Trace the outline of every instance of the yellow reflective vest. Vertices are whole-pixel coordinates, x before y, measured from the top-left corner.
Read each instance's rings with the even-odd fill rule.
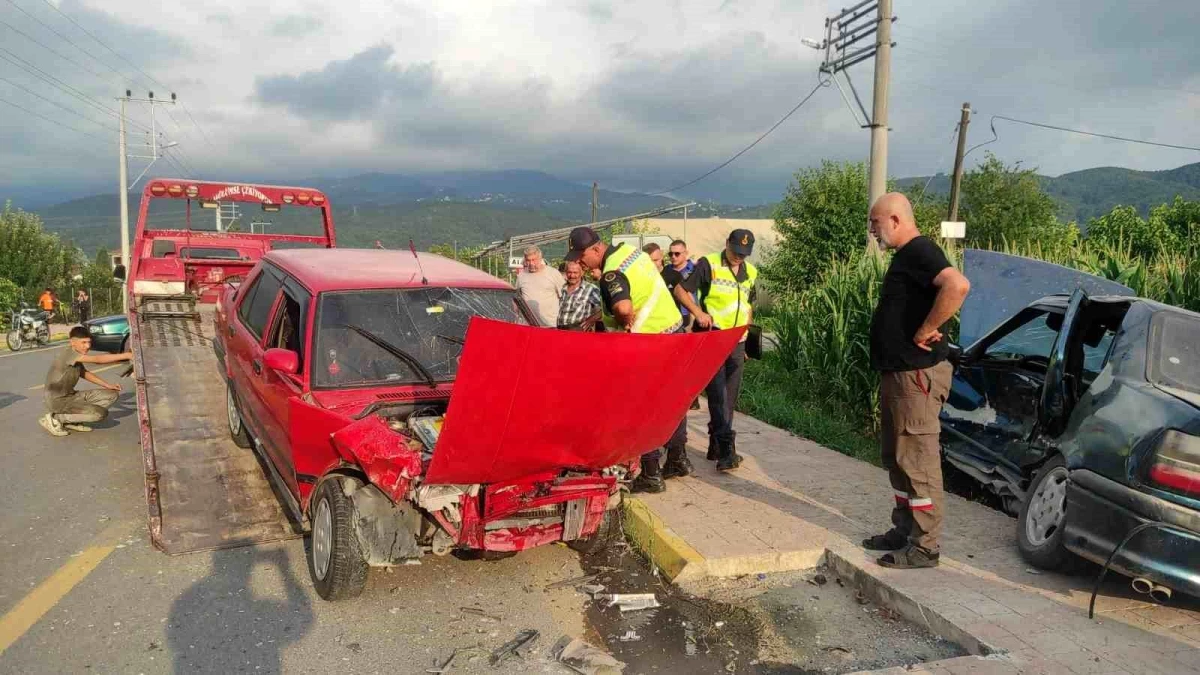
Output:
[[[706,312],[711,316],[715,327],[721,329],[728,329],[748,325],[750,318],[750,293],[758,275],[756,267],[746,260],[741,263],[746,267],[746,280],[738,282],[732,270],[722,263],[722,252],[716,252],[703,257],[709,262],[712,273],[712,281],[708,293],[704,299]]]
[[[629,291],[635,317],[632,329],[632,333],[671,333],[682,327],[682,317],[676,306],[673,298],[655,265],[643,251],[621,244],[603,262],[602,275],[619,270],[625,275],[630,285]],[[608,305],[603,308],[603,323],[611,330],[619,329]]]

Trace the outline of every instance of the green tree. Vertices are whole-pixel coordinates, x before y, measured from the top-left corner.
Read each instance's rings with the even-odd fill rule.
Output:
[[[963,175],[960,214],[967,224],[967,242],[971,245],[984,247],[1040,241],[1045,242],[1047,238],[1070,236],[1070,230],[1059,223],[1056,218],[1057,204],[1042,188],[1034,169],[1021,169],[1019,164],[1008,166],[989,152],[984,162]]]
[[[20,301],[22,296],[21,288],[14,282],[6,278],[0,277],[0,311],[6,312],[16,307]]]
[[[1188,201],[1177,195],[1172,204],[1163,204],[1151,210],[1150,215],[1150,221],[1158,221],[1173,234],[1174,238],[1171,244],[1182,246],[1182,252],[1193,256],[1200,255],[1200,202]]]
[[[1131,206],[1116,206],[1112,211],[1089,222],[1087,230],[1087,239],[1090,244],[1124,249],[1136,257],[1146,260],[1153,258],[1161,252],[1176,250],[1177,236],[1168,223],[1168,215],[1162,210],[1170,208],[1164,205],[1155,209],[1149,219],[1141,218],[1136,208]]]
[[[59,286],[68,278],[77,263],[78,251],[72,247],[64,246],[57,236],[44,232],[40,217],[13,207],[7,202],[0,216],[0,268],[6,277],[23,289],[23,293],[27,296],[45,286]]]
[[[775,225],[780,237],[764,266],[764,274],[779,290],[798,291],[808,287],[834,262],[847,260],[866,245],[868,201],[868,178],[865,165],[861,163],[838,163],[825,160],[819,168],[803,169],[797,172],[774,216]]]
[[[106,270],[111,274],[112,269],[111,254],[107,248],[101,247],[97,252],[95,259],[94,264]]]

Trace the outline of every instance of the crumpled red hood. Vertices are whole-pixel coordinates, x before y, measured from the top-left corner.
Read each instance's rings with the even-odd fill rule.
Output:
[[[493,483],[564,468],[599,469],[625,462],[662,445],[741,337],[745,329],[669,335],[642,335],[574,332],[517,325],[472,317],[445,420],[425,481],[429,483],[460,484]]]

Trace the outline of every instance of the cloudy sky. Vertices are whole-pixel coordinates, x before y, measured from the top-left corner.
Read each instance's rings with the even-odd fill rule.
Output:
[[[824,17],[847,4],[815,0],[678,0],[429,1],[175,0],[169,3],[122,0],[9,0],[0,5],[0,196],[49,186],[69,194],[108,189],[115,181],[115,97],[128,87],[141,97],[152,87],[160,99],[173,89],[183,104],[156,116],[163,139],[178,142],[174,158],[201,178],[298,178],[372,171],[417,173],[453,169],[539,169],[573,180],[651,192],[683,183],[743,148],[814,87],[822,54],[802,45],[801,38],[822,38]],[[1200,40],[1200,4],[1194,0],[1149,0],[1103,5],[1089,0],[993,0],[895,0],[890,173],[896,177],[950,170],[953,132],[964,100],[978,111],[969,130],[971,144],[990,139],[989,118],[996,115],[1200,147]],[[687,191],[687,195],[751,203],[779,198],[793,170],[828,160],[866,160],[869,144],[835,87],[823,89],[774,134],[725,170]],[[1054,174],[1105,164],[1159,170],[1200,160],[1200,152],[1163,149],[1059,133],[998,121],[999,141],[988,146],[997,156]],[[867,61],[850,74],[869,105],[872,68]],[[134,104],[130,115],[136,125],[150,125],[146,105]],[[130,138],[146,142],[147,132],[135,125]],[[121,54],[124,60],[83,32],[81,26]],[[169,163],[154,173],[180,173]],[[145,162],[131,160],[135,177]]]

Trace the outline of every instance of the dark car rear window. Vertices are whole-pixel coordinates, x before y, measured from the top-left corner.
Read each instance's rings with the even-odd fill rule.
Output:
[[[1160,312],[1155,319],[1155,329],[1152,333],[1154,342],[1151,378],[1154,383],[1195,393],[1200,393],[1200,319],[1186,315],[1173,312]]]

